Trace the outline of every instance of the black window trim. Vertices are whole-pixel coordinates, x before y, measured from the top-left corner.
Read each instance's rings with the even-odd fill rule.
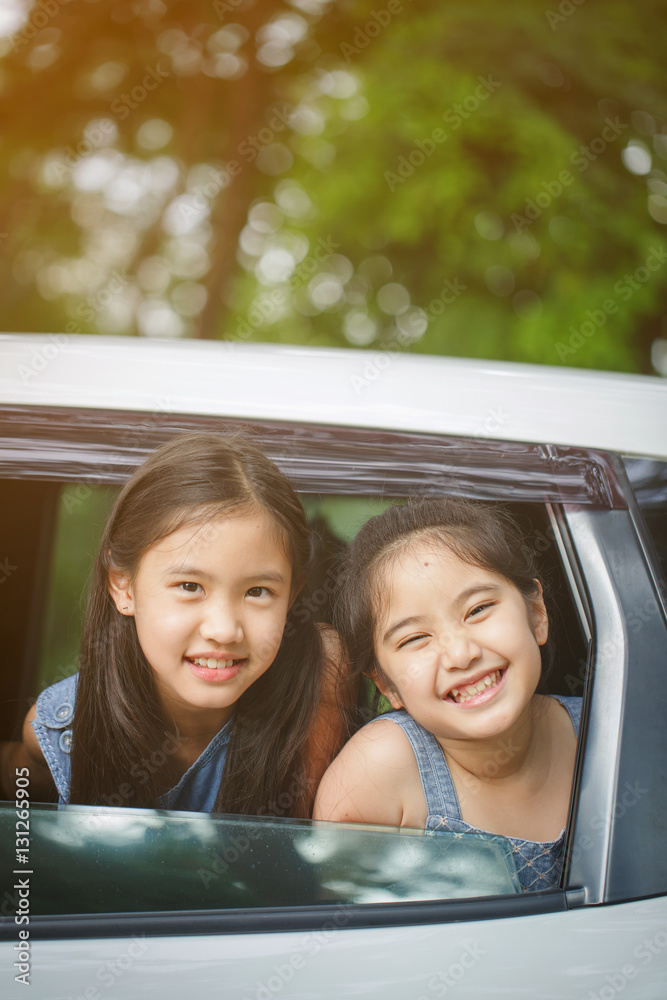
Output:
[[[87,915],[36,916],[30,918],[30,937],[36,940],[106,938],[126,937],[135,934],[150,936],[243,934],[277,932],[313,931],[328,928],[339,930],[426,925],[493,920],[562,912],[568,909],[568,894],[557,888],[533,893],[439,901],[417,901],[387,904],[325,904],[321,906],[199,911],[173,911]],[[16,926],[12,917],[1,917],[0,922],[0,940],[16,940]]]

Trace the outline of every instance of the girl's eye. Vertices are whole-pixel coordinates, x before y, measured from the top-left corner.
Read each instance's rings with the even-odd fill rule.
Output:
[[[256,587],[251,587],[247,592],[247,596],[254,597],[264,597],[270,595],[271,591],[265,587],[258,586]]]
[[[486,602],[475,606],[475,607],[470,610],[467,617],[470,618],[475,617],[492,607],[494,602]]]
[[[398,644],[397,648],[401,649],[409,644],[422,639],[426,638],[425,634],[420,634],[411,636],[403,640]]]
[[[197,583],[190,581],[184,581],[178,584],[179,588],[188,593],[197,593],[199,588],[201,590],[201,585]]]

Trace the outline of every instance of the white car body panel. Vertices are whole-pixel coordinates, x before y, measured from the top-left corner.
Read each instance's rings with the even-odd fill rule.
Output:
[[[478,1000],[486,996],[548,1000],[611,1000],[621,993],[625,1000],[664,1000],[667,981],[667,899],[658,899],[537,916],[441,925],[345,930],[343,910],[339,922],[342,929],[230,936],[132,937],[100,940],[34,941],[29,993],[21,983],[6,982],[14,957],[10,943],[0,946],[5,981],[2,994],[7,1000],[98,1000],[116,997],[180,1000],[193,995],[199,1000],[303,1000],[360,995],[388,1000],[430,1000],[453,995],[459,1000]]]
[[[232,418],[293,421],[589,447],[650,456],[667,455],[667,380],[654,377],[499,362],[367,351],[226,342],[132,340],[133,364],[127,366],[128,339],[56,335],[6,335],[0,336],[0,399],[4,404],[84,407],[227,416]]]

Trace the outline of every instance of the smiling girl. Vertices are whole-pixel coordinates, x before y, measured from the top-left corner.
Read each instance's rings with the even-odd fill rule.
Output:
[[[354,667],[372,678],[396,710],[368,724],[353,737],[325,774],[315,803],[315,818],[463,832],[489,832],[510,838],[523,890],[558,885],[574,767],[581,699],[537,695],[542,667],[541,650],[548,638],[548,618],[534,566],[518,527],[499,505],[443,497],[395,506],[365,524],[350,550],[339,626]]]
[[[54,784],[60,801],[255,814],[308,815],[318,774],[311,764],[324,660],[322,637],[314,622],[289,613],[304,582],[312,545],[302,506],[290,483],[270,460],[245,440],[210,434],[181,435],[154,452],[123,487],[110,516],[96,560],[81,647],[79,673],[44,690],[26,717],[22,743],[4,745],[4,786],[13,788],[14,767],[30,767],[32,795],[47,795]]]

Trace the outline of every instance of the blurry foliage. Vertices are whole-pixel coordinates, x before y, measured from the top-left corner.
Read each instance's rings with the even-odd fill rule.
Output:
[[[5,329],[216,337],[395,349],[647,372],[666,344],[667,262],[660,255],[667,215],[667,121],[664,5],[650,0],[639,9],[618,0],[547,5],[524,0],[512,4],[331,0],[127,0],[13,3],[25,12],[13,35],[6,29],[0,76],[3,101],[0,225]]]
[[[67,484],[62,489],[60,500],[48,596],[48,607],[38,675],[40,690],[73,673],[77,668],[77,653],[87,600],[87,590],[95,558],[106,521],[118,491],[118,487],[92,486],[81,484]],[[81,591],[85,580],[85,592]]]

